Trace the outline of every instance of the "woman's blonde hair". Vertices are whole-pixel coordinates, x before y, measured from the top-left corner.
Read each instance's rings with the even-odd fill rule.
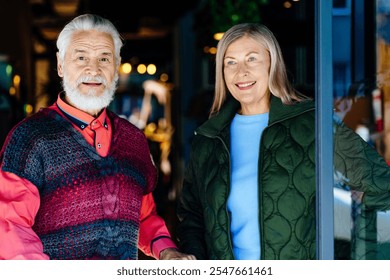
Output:
[[[280,46],[274,35],[266,26],[255,23],[241,23],[234,26],[227,30],[217,45],[215,81],[215,91],[214,100],[210,112],[210,116],[217,114],[226,100],[228,91],[224,78],[223,63],[226,51],[230,44],[240,38],[247,36],[255,40],[267,50],[270,56],[269,91],[275,96],[280,98],[284,104],[290,104],[307,98],[296,90],[292,86],[288,79],[285,65]]]

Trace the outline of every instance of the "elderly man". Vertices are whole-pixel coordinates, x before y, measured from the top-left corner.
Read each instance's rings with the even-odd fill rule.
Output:
[[[97,15],[88,14],[77,17],[66,25],[59,35],[57,42],[58,75],[63,79],[63,92],[59,93],[57,101],[49,107],[41,110],[14,127],[8,135],[0,154],[0,259],[138,259],[138,248],[148,256],[158,259],[195,259],[192,255],[180,253],[174,243],[163,219],[157,215],[152,193],[155,187],[158,172],[152,160],[146,138],[142,131],[106,108],[113,99],[117,84],[122,42],[119,33],[111,22]]]

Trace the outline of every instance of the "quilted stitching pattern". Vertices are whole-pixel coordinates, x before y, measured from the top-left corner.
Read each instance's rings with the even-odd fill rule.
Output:
[[[259,167],[260,185],[260,221],[262,248],[262,259],[316,259],[316,221],[315,216],[316,204],[315,131],[315,111],[308,106],[303,109],[295,106],[289,107],[276,104],[271,108],[270,117],[271,123],[263,133],[260,155],[262,163]],[[178,215],[182,222],[178,227],[178,237],[183,250],[194,254],[200,259],[233,259],[229,227],[229,215],[226,206],[230,182],[228,135],[231,113],[221,114],[219,119],[201,128],[201,134],[195,136],[192,148],[191,163],[187,170],[181,198],[178,209]],[[363,200],[367,207],[385,210],[390,208],[390,170],[383,158],[359,136],[340,122],[335,122],[334,151],[334,168],[344,176],[344,183],[365,192]],[[271,117],[273,107],[276,114]],[[225,127],[221,132],[217,128]]]

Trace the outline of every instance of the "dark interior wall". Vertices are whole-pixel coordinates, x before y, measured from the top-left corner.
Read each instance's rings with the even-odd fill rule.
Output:
[[[32,77],[31,54],[32,45],[31,26],[31,22],[29,13],[28,0],[0,0],[0,36],[1,40],[0,47],[0,54],[6,55],[7,62],[13,66],[13,73],[20,75],[22,79],[21,82],[22,90],[21,94],[25,95],[23,99],[31,100],[32,96]]]

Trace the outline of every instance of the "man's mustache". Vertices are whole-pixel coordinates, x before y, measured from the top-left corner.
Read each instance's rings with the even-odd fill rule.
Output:
[[[78,78],[76,82],[76,84],[77,86],[83,83],[90,82],[102,83],[105,86],[107,86],[107,82],[105,78],[101,76],[83,76],[79,78]]]

